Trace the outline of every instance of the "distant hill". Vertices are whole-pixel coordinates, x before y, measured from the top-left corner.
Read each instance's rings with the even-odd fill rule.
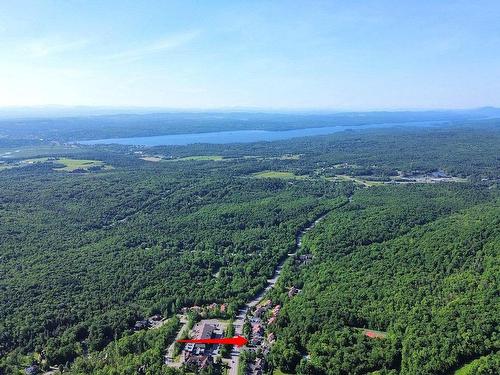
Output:
[[[56,107],[21,109],[0,109],[0,137],[12,139],[39,139],[61,141],[71,141],[97,139],[162,135],[234,130],[283,130],[344,125],[352,126],[379,123],[390,123],[432,121],[456,122],[494,118],[500,118],[500,109],[489,107],[467,110],[398,111],[345,112],[329,113],[318,112],[312,113],[225,112],[208,111],[200,112],[171,112],[143,113],[149,109],[114,109],[83,107],[72,109]],[[109,111],[116,111],[112,115]],[[124,112],[115,113],[119,110]]]

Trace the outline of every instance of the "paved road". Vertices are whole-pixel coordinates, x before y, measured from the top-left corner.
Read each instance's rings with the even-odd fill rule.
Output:
[[[242,335],[243,324],[248,310],[257,305],[262,299],[266,293],[274,287],[279,278],[282,269],[283,269],[286,259],[295,255],[302,245],[302,239],[303,235],[315,227],[320,221],[324,219],[327,214],[324,214],[299,233],[296,238],[296,247],[294,253],[289,253],[287,258],[280,262],[276,268],[273,277],[267,280],[268,284],[264,290],[259,293],[241,309],[239,311],[234,321],[235,333],[237,335]],[[242,349],[234,346],[231,354],[229,375],[237,375],[238,371],[239,357]]]
[[[177,340],[181,339],[182,334],[186,331],[187,331],[188,320],[187,319],[184,315],[180,315],[179,318],[180,318],[180,322],[182,325],[173,342],[169,347],[167,350],[167,354],[165,356],[165,363],[167,363],[173,367],[178,367],[182,364],[179,362],[178,364],[171,361],[172,358],[173,360],[174,355],[175,345]]]

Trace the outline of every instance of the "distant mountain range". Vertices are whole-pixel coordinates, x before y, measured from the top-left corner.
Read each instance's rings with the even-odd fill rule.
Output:
[[[117,107],[95,106],[70,106],[48,105],[46,106],[24,106],[0,107],[0,119],[41,118],[69,117],[92,116],[124,115],[179,114],[239,114],[243,113],[252,114],[278,114],[301,115],[358,115],[378,113],[425,113],[433,115],[444,114],[448,114],[480,116],[492,116],[496,117],[500,116],[500,108],[494,107],[484,107],[468,109],[436,109],[422,110],[408,109],[353,111],[329,109],[305,110],[263,108],[241,107],[235,107],[215,109],[184,109],[153,107]]]
[[[246,111],[186,111],[156,112],[151,109],[140,108],[115,109],[100,107],[76,107],[72,108],[58,107],[8,109],[0,110],[0,138],[12,140],[61,141],[77,141],[108,138],[141,137],[162,135],[244,130],[268,130],[277,131],[338,126],[354,126],[376,124],[403,124],[422,122],[459,123],[500,118],[500,108],[488,107],[474,109],[454,110],[405,111],[336,112],[295,112],[291,113]]]

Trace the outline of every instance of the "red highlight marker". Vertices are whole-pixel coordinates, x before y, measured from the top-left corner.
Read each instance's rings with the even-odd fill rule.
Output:
[[[231,338],[211,339],[193,339],[177,340],[177,342],[182,343],[187,343],[208,344],[218,344],[235,345],[239,347],[246,345],[248,341],[245,337],[241,336],[236,336]]]

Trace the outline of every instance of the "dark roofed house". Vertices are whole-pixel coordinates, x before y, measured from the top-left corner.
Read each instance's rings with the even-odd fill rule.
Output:
[[[215,326],[211,324],[203,324],[199,333],[197,337],[197,339],[211,339],[213,335],[215,328]],[[208,345],[204,344],[195,344],[195,348],[194,349],[195,353],[200,354],[204,354],[206,349]]]
[[[300,289],[298,289],[293,286],[294,287],[291,287],[288,293],[288,297],[290,297],[290,298],[296,295],[297,293],[298,295],[299,290]]]
[[[254,315],[257,317],[262,317],[262,316],[266,310],[266,309],[262,307],[258,307],[255,311]]]
[[[134,330],[138,331],[140,330],[147,329],[149,326],[150,325],[148,320],[139,320],[138,322],[137,320],[134,326]]]
[[[185,363],[187,368],[190,370],[197,372],[199,370],[206,369],[213,361],[211,357],[210,356],[200,355],[193,355],[195,356],[190,356]]]
[[[275,317],[279,314],[281,307],[280,305],[276,305],[273,309],[272,311],[272,315]]]
[[[449,176],[442,170],[438,170],[431,173],[431,176],[435,178],[446,178]]]
[[[264,330],[261,324],[256,324],[252,325],[252,333],[255,335],[261,335],[264,331]]]
[[[31,365],[25,369],[25,374],[28,375],[36,375],[40,373],[40,368],[36,365]]]
[[[211,324],[204,324],[198,336],[198,339],[208,339],[212,338],[213,333],[215,329],[215,326]]]
[[[257,358],[254,363],[250,364],[248,373],[254,375],[262,375],[264,372],[265,363],[263,359],[261,358]]]
[[[255,360],[254,373],[254,374],[258,375],[263,374],[263,372],[266,366],[265,367],[265,362],[262,358],[258,358]]]
[[[300,255],[299,258],[302,262],[303,261],[312,260],[313,259],[313,255],[311,254],[303,254],[305,255]]]
[[[268,300],[262,301],[259,305],[260,307],[265,308],[269,308],[271,306],[272,302],[270,299],[266,299]]]
[[[303,254],[305,255],[300,255],[299,257],[295,259],[296,264],[301,265],[305,265],[309,264],[312,260],[313,259],[313,255],[311,254]]]

